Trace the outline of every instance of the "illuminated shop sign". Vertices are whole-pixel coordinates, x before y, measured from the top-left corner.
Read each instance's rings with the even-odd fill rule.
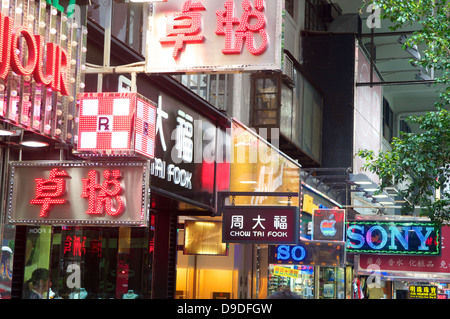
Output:
[[[282,43],[282,21],[283,1],[279,0],[266,1],[262,0],[223,0],[217,1],[197,0],[172,0],[165,3],[154,4],[150,30],[150,43],[148,47],[147,72],[226,71],[271,70],[281,70]]]
[[[213,208],[215,203],[214,193],[217,189],[215,185],[221,183],[222,187],[228,187],[229,175],[229,167],[225,160],[226,154],[224,150],[227,137],[227,131],[221,128],[208,117],[204,116],[177,99],[162,92],[159,97],[156,112],[156,120],[155,155],[150,164],[150,172],[152,176],[151,187],[165,195],[183,199]]]
[[[132,155],[139,154],[149,158],[154,158],[155,138],[156,104],[135,93],[80,93],[78,96],[80,108],[79,115],[77,150],[81,152],[88,151],[86,156],[90,154],[109,155]]]
[[[146,224],[148,188],[147,182],[148,176],[147,164],[143,162],[22,162],[12,162],[10,168],[10,176],[8,204],[9,212],[9,222],[15,224],[53,224],[58,223],[82,225],[142,225]]]
[[[410,285],[408,288],[408,293],[409,299],[438,299],[438,287],[436,286],[424,286]]]
[[[383,221],[351,221],[347,223],[346,237],[347,235],[346,245],[348,253],[381,254],[401,254],[424,255],[441,255],[440,247],[441,239],[440,229],[436,229],[433,223],[429,222]]]
[[[298,207],[292,206],[226,206],[223,211],[223,229],[222,233],[223,237],[223,242],[232,243],[265,243],[269,244],[292,243],[297,243],[299,239],[299,214]]]
[[[344,241],[344,234],[345,210],[341,209],[315,209],[313,212],[313,233],[312,238],[313,240]]]
[[[301,241],[296,245],[281,245],[269,246],[269,263],[276,264],[288,264],[314,266],[331,266],[338,267],[343,265],[345,261],[345,247],[344,243],[334,242],[312,241]]]
[[[74,19],[70,19],[63,13],[59,13],[58,9],[46,4],[46,1],[29,1],[21,0],[11,1],[2,0],[0,14],[0,119],[22,127],[40,132],[55,138],[67,141],[73,141],[76,116],[76,94],[83,85],[81,78],[81,71],[84,65],[86,49],[86,28],[78,26]]]

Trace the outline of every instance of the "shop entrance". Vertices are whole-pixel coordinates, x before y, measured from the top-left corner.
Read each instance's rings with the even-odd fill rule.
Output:
[[[16,226],[16,254],[14,259],[12,297],[23,299],[41,297],[45,299],[59,298],[68,299],[124,299],[151,298],[151,294],[153,250],[153,231],[146,227],[96,227],[42,226]]]

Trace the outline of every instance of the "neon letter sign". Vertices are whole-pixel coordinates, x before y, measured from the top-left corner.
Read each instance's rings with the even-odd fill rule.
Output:
[[[33,75],[36,82],[49,86],[54,90],[61,92],[62,95],[69,95],[67,74],[68,68],[68,54],[63,48],[54,43],[49,43],[45,44],[47,51],[46,75],[43,74],[44,48],[44,41],[42,36],[34,35],[27,27],[23,26],[13,32],[12,28],[13,20],[9,17],[0,14],[0,78],[5,80],[8,75],[10,68],[19,75]],[[22,36],[27,44],[28,60],[25,66],[22,64],[18,47],[19,40]]]
[[[435,228],[430,222],[396,222],[378,221],[353,221],[348,223],[347,234],[347,251],[351,253],[359,253],[416,254],[440,255],[440,230]]]

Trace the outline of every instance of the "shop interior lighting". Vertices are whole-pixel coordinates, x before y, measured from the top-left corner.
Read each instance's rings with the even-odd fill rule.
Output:
[[[12,130],[2,129],[0,129],[0,136],[10,136],[17,135],[17,132]]]
[[[21,144],[23,146],[34,148],[46,147],[50,145],[49,144],[45,142],[39,141],[30,140],[26,141],[22,141],[18,143]]]

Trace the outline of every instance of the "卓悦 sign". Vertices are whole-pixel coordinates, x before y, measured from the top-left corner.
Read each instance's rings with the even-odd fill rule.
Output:
[[[53,224],[62,223],[70,225],[118,225],[138,226],[145,225],[147,218],[148,178],[148,162],[52,162],[41,161],[37,162],[10,162],[10,176],[8,196],[8,218],[11,224]]]

